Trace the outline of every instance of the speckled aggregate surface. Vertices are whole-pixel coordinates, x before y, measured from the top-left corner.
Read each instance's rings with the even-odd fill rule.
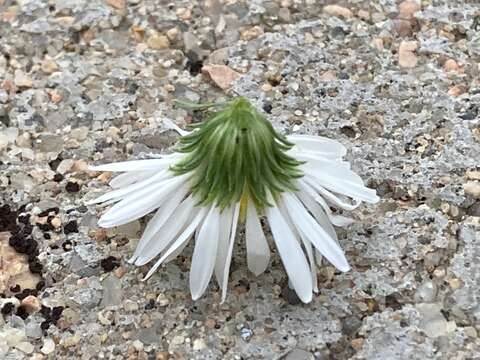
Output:
[[[480,118],[480,5],[475,1],[446,1],[398,2],[386,0],[330,2],[310,0],[251,1],[63,0],[0,0],[0,281],[0,359],[8,359],[412,359],[480,359]],[[264,110],[276,128],[286,133],[317,134],[337,139],[348,147],[348,158],[353,167],[382,198],[380,204],[360,207],[353,214],[357,223],[337,231],[353,270],[343,275],[327,264],[319,272],[319,293],[309,305],[300,304],[289,286],[280,260],[275,253],[267,272],[256,278],[247,271],[242,233],[238,235],[226,303],[219,305],[219,289],[214,282],[200,300],[192,303],[187,286],[191,247],[146,282],[141,281],[149,267],[136,268],[126,263],[145,225],[145,219],[114,229],[100,230],[95,223],[104,208],[84,205],[86,201],[108,190],[110,174],[85,171],[88,164],[134,159],[168,151],[179,136],[167,126],[171,120],[181,127],[199,120],[202,115],[173,107],[173,100],[212,101],[242,94]]]

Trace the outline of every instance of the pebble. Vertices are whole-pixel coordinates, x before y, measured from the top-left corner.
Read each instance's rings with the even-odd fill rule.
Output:
[[[447,59],[449,60],[446,60],[443,66],[444,70],[448,72],[455,72],[459,71],[460,68],[456,61],[452,59]]]
[[[441,312],[442,306],[438,304],[427,304],[421,303],[416,305],[416,308],[419,312],[421,317],[421,321],[419,326],[425,333],[429,338],[435,338],[447,335],[447,330],[448,324],[445,318]]]
[[[419,44],[415,41],[402,41],[399,47],[399,63],[400,67],[405,68],[414,68],[417,64],[418,60],[415,51]]]
[[[155,50],[160,50],[167,49],[170,47],[170,43],[167,36],[163,35],[155,34],[148,38],[147,43],[148,47]]]
[[[40,350],[43,354],[48,355],[54,352],[55,350],[55,342],[50,338],[49,338],[44,339],[44,340],[42,348]]]
[[[31,88],[33,85],[33,80],[21,70],[15,70],[14,82],[17,87],[26,88]]]
[[[192,347],[194,351],[199,351],[207,348],[207,346],[204,340],[200,338],[198,338],[193,341],[193,347]]]
[[[353,18],[353,12],[349,9],[338,5],[332,4],[333,5],[328,5],[323,7],[323,12],[329,15],[340,17],[347,20]]]
[[[254,26],[254,27],[248,29],[242,32],[240,38],[247,41],[255,39],[262,35],[263,35],[264,31],[262,27],[258,26]]]
[[[414,295],[414,298],[415,302],[430,303],[434,301],[436,297],[438,290],[437,285],[431,281],[425,281],[418,287]]]
[[[202,67],[202,72],[210,77],[213,82],[221,89],[225,90],[231,87],[233,82],[238,79],[241,75],[237,72],[225,65],[207,65]]]
[[[480,198],[480,181],[470,181],[463,185],[463,188],[466,194],[470,195],[476,198]]]
[[[170,344],[174,346],[183,344],[185,341],[185,337],[180,335],[177,335],[173,337],[170,343]]]
[[[294,349],[289,352],[280,358],[280,360],[315,360],[315,358],[313,354],[309,352],[302,349]]]
[[[417,1],[413,1],[411,0],[409,1],[405,1],[399,4],[398,8],[399,10],[399,17],[403,19],[409,19],[413,18],[414,14],[420,10],[421,10],[421,6]]]
[[[32,295],[28,295],[30,296],[25,297],[21,302],[22,305],[29,314],[31,314],[39,311],[41,307],[41,305],[40,300],[36,297]]]

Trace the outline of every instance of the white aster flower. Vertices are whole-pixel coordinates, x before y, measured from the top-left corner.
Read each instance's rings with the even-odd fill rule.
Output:
[[[109,183],[114,190],[101,196],[92,202],[114,204],[99,220],[99,225],[108,228],[128,223],[156,211],[146,228],[130,261],[139,266],[155,261],[146,278],[150,277],[159,266],[179,254],[193,237],[195,242],[190,272],[190,286],[192,298],[197,300],[205,291],[214,273],[222,292],[222,301],[225,300],[232,253],[238,223],[245,221],[245,230],[248,268],[257,276],[266,270],[270,259],[270,249],[259,219],[265,215],[291,285],[303,302],[308,303],[317,289],[317,269],[323,257],[343,273],[351,268],[338,242],[334,227],[348,225],[352,220],[332,212],[331,207],[346,210],[354,210],[362,201],[373,203],[379,201],[375,191],[365,187],[360,177],[350,170],[350,165],[342,160],[347,150],[339,142],[318,136],[294,135],[285,137],[277,133],[266,119],[242,97],[223,105],[209,120],[197,125],[193,132],[183,134],[176,152],[156,159],[130,161],[94,166],[91,170],[100,171],[123,172]]]

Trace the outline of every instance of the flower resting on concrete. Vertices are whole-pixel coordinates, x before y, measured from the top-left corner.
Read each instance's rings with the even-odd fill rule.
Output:
[[[238,222],[245,221],[245,230],[248,268],[257,276],[267,268],[270,257],[270,249],[260,221],[261,214],[265,215],[291,285],[304,303],[311,302],[313,291],[317,291],[316,269],[324,256],[333,266],[344,272],[350,269],[348,262],[338,243],[333,225],[340,226],[349,224],[351,220],[331,212],[331,207],[352,211],[363,201],[371,203],[379,201],[375,191],[364,186],[360,177],[350,170],[349,164],[341,160],[347,151],[339,142],[318,136],[298,135],[284,136],[276,132],[270,123],[245,98],[238,98],[222,105],[210,119],[194,126],[194,130],[183,135],[175,152],[157,159],[127,161],[91,167],[95,171],[124,172],[109,183],[114,190],[99,197],[92,202],[114,204],[99,220],[99,225],[108,228],[124,224],[156,211],[146,228],[130,261],[139,266],[157,260],[145,278],[150,277],[161,264],[173,258],[182,251],[192,237],[195,241],[190,273],[190,286],[192,298],[197,300],[205,291],[214,273],[222,291],[222,301],[225,300],[233,246]]]

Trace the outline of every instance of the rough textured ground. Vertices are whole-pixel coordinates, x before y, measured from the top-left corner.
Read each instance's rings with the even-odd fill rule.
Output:
[[[344,1],[333,6],[314,0],[249,1],[77,0],[0,0],[0,232],[0,309],[0,359],[278,359],[480,359],[480,221],[480,121],[480,6],[477,1],[434,1],[398,3],[392,0]],[[274,256],[269,271],[257,278],[247,272],[242,244],[236,247],[227,302],[219,306],[219,290],[213,283],[205,296],[194,304],[188,295],[189,250],[146,282],[140,282],[148,267],[139,269],[126,264],[145,222],[140,222],[107,231],[96,228],[96,220],[103,209],[84,205],[85,201],[107,190],[108,174],[85,172],[86,164],[135,158],[168,150],[178,136],[168,128],[168,119],[181,126],[198,119],[198,114],[174,108],[172,100],[209,101],[236,94],[245,95],[263,109],[277,128],[287,133],[319,134],[337,139],[346,145],[354,168],[383,199],[377,206],[364,206],[354,212],[357,223],[338,232],[354,270],[342,275],[327,265],[319,273],[320,293],[311,304],[302,305],[290,290],[279,258]]]

